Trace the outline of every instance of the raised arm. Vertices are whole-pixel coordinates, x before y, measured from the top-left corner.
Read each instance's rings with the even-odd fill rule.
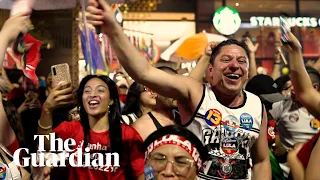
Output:
[[[2,100],[2,95],[0,92],[0,143],[7,147],[13,143],[16,138],[16,136],[7,118],[4,108]]]
[[[291,81],[294,87],[295,93],[300,101],[307,109],[312,114],[317,117],[320,117],[320,95],[318,91],[313,88],[313,85],[306,71],[302,55],[302,49],[300,44],[297,38],[291,33],[289,34],[290,42],[290,46],[287,46],[289,50],[290,62]]]
[[[281,76],[280,69],[281,59],[280,52],[278,52],[275,57],[275,60],[273,66],[272,71],[270,75],[274,80],[275,80]]]
[[[249,77],[252,78],[257,75],[257,67],[256,63],[255,54],[259,45],[258,43],[254,45],[250,39],[250,38],[247,37],[245,41],[245,42],[248,47],[250,52],[250,56],[249,71]]]
[[[252,148],[253,160],[253,179],[258,180],[271,180],[271,171],[270,160],[268,151],[267,132],[266,134],[267,128],[267,117],[266,112],[264,107],[263,118],[260,128],[260,133],[258,138],[254,144]]]
[[[27,13],[21,13],[16,15],[9,18],[4,24],[0,33],[0,68],[2,68],[3,60],[4,60],[5,52],[8,46],[16,39],[19,34],[20,33],[24,33],[28,30],[31,23],[29,18],[29,14]],[[16,137],[15,134],[10,125],[5,112],[4,109],[2,101],[2,96],[0,92],[0,141],[3,145],[7,147],[9,145],[14,141]]]
[[[9,45],[17,38],[20,33],[26,34],[24,33],[28,32],[30,25],[31,27],[31,22],[29,18],[30,13],[26,13],[28,12],[24,13],[20,13],[13,16],[8,19],[4,24],[1,30],[0,35],[0,69],[2,69],[3,62],[5,55],[6,50]]]
[[[198,81],[198,82],[202,82],[203,78],[203,75],[207,69],[210,62],[211,52],[212,54],[212,49],[216,47],[218,44],[218,42],[210,42],[206,48],[204,53],[201,57],[197,63],[196,67],[190,72],[189,77],[190,77]]]
[[[113,12],[110,7],[105,0],[90,0],[90,5],[87,9],[89,13],[88,12],[87,18],[90,23],[96,26],[102,25],[105,33],[107,34],[110,39],[113,49],[114,49],[121,64],[131,77],[136,81],[147,86],[158,93],[167,97],[174,98],[178,100],[185,99],[189,98],[189,90],[193,88],[197,88],[201,89],[202,85],[191,78],[186,77],[178,75],[172,75],[164,72],[151,66],[146,60],[144,56],[133,46],[127,37],[123,32],[123,30],[119,24],[115,21]],[[96,8],[100,5],[101,9]]]
[[[73,95],[72,93],[73,89],[71,85],[65,82],[61,82],[50,93],[42,107],[42,110],[40,119],[38,123],[38,129],[37,134],[42,135],[49,135],[49,133],[52,133],[52,126],[53,122],[52,121],[53,110],[61,106],[73,103]],[[49,140],[45,138],[45,148],[47,151],[50,147]],[[61,119],[64,120],[66,119]]]
[[[305,180],[315,180],[320,179],[320,175],[318,171],[319,166],[320,154],[320,140],[319,137],[314,147],[313,148],[312,152],[310,156],[308,164],[306,169],[305,176]]]

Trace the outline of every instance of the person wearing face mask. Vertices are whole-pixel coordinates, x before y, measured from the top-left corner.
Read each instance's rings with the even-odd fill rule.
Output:
[[[53,132],[58,136],[64,140],[71,138],[76,141],[76,145],[72,146],[72,149],[81,148],[90,147],[90,153],[99,153],[118,152],[120,159],[120,166],[113,173],[111,167],[102,166],[97,169],[90,167],[70,167],[69,174],[69,179],[110,179],[108,180],[134,179],[143,180],[144,155],[141,149],[143,141],[137,132],[131,127],[121,123],[120,104],[117,86],[109,77],[105,76],[87,75],[81,82],[77,94],[77,101],[80,108],[80,121],[64,122],[54,129],[52,129],[52,111],[62,105],[71,104],[73,100],[72,88],[70,84],[62,82],[52,90],[43,106],[41,117],[38,123],[38,134],[42,134],[47,135]],[[45,148],[50,149],[49,141],[46,141]]]
[[[203,162],[207,159],[208,155],[207,151],[200,141],[193,133],[186,129],[180,126],[173,125],[161,128],[150,134],[147,138],[144,143],[144,147],[146,162],[145,170],[144,174],[146,179],[150,178],[151,179],[164,180],[168,179],[191,180],[195,180],[198,173],[203,167]]]
[[[154,109],[146,114],[142,116],[136,121],[134,122],[132,126],[137,130],[142,138],[142,139],[146,139],[151,133],[165,126],[172,125],[176,124],[178,122],[175,122],[172,111],[177,107],[176,101],[174,99],[165,97],[161,95],[157,95],[156,100],[156,104]],[[160,67],[157,69],[160,69],[170,74],[176,74],[178,73],[174,70],[168,67]]]
[[[205,169],[198,174],[199,179],[258,179],[260,180],[271,179],[271,172],[266,131],[267,131],[267,119],[264,107],[259,97],[243,90],[243,86],[248,79],[249,58],[249,51],[246,45],[235,40],[230,39],[222,42],[212,51],[208,72],[210,79],[212,79],[210,87],[206,86],[192,78],[180,75],[167,73],[156,68],[150,65],[141,54],[130,42],[120,26],[116,21],[111,8],[105,0],[90,0],[87,9],[87,16],[88,22],[96,26],[102,26],[103,31],[108,35],[119,60],[123,67],[134,80],[148,87],[160,95],[178,100],[178,105],[181,118],[181,124],[186,127],[191,131],[199,138],[209,151],[210,158],[205,164]]]

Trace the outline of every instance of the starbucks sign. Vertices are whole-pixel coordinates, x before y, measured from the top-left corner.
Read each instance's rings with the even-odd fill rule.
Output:
[[[213,18],[213,24],[216,30],[222,34],[226,35],[230,35],[235,33],[240,27],[241,23],[241,19],[239,13],[234,9],[230,7],[224,6],[223,6],[216,11]]]

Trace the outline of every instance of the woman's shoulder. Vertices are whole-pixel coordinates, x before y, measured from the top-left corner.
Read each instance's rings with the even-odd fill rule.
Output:
[[[53,132],[60,134],[72,134],[76,132],[78,132],[79,129],[82,128],[80,121],[76,120],[72,121],[65,121],[63,122],[55,128],[54,128]]]
[[[66,121],[62,122],[59,126],[62,126],[60,125],[65,126],[73,126],[74,127],[81,126],[81,124],[79,120],[75,120],[71,121]]]
[[[122,132],[123,141],[124,140],[128,141],[133,140],[139,140],[143,141],[138,132],[132,127],[125,124],[121,124]]]

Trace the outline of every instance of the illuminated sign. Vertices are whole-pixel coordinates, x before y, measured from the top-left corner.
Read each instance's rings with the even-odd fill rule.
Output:
[[[213,20],[213,24],[216,30],[222,34],[226,35],[230,35],[235,33],[240,27],[241,23],[241,19],[239,13],[234,9],[233,8],[224,6],[224,7],[219,8],[215,13],[212,22]]]
[[[293,26],[304,27],[315,27],[320,26],[320,19],[318,19],[314,17],[290,17],[286,19],[292,28]],[[280,26],[280,17],[266,17],[258,16],[260,17],[252,16],[250,19],[250,25],[253,26]]]

